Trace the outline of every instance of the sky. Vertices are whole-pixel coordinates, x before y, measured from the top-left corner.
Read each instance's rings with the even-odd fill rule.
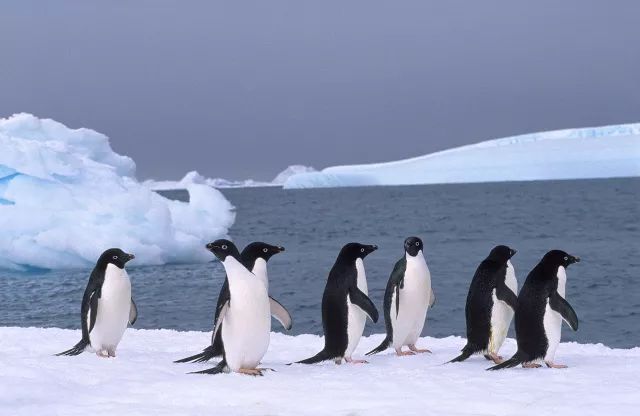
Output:
[[[323,0],[217,1],[161,0],[61,1],[5,0],[0,6],[0,118],[22,111],[57,120],[73,127],[89,127],[110,136],[112,148],[135,159],[139,178],[178,179],[192,169],[210,177],[269,180],[288,165],[301,164],[322,168],[331,165],[377,162],[406,158],[482,140],[535,131],[640,121],[640,1],[518,1],[375,1]]]

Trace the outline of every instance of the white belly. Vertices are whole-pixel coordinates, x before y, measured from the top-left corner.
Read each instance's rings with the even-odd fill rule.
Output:
[[[258,258],[255,262],[253,267],[252,272],[256,277],[262,281],[264,285],[268,292],[269,285],[267,269],[267,263],[263,258]]]
[[[351,303],[348,295],[347,298],[347,307],[348,311],[347,322],[347,326],[348,344],[344,356],[349,358],[357,346],[363,333],[366,321],[366,313],[359,307]],[[368,289],[363,261],[360,259],[356,259],[357,282],[357,286],[364,294],[368,295]]]
[[[420,252],[414,257],[406,255],[407,262],[404,281],[404,286],[400,290],[400,301],[399,310],[396,316],[396,304],[397,300],[394,291],[391,304],[391,322],[393,330],[392,346],[397,350],[404,345],[411,345],[415,343],[421,334],[424,326],[430,301],[431,291],[431,276],[422,252]]]
[[[514,315],[514,311],[504,302],[497,300],[495,288],[492,295],[493,304],[491,314],[491,330],[489,342],[489,352],[497,354],[503,343],[507,335],[511,321]],[[505,279],[505,285],[517,295],[517,282],[514,269],[510,261],[508,261]]]
[[[127,327],[131,305],[131,284],[126,270],[117,267],[109,263],[105,272],[105,279],[101,291],[101,296],[98,302],[98,311],[94,327],[90,333],[91,348],[97,351],[104,350],[114,351],[120,342]]]
[[[546,354],[544,358],[547,361],[553,362],[556,350],[559,344],[561,337],[561,332],[562,318],[560,314],[551,309],[547,300],[543,322],[545,333],[547,338],[548,346]]]
[[[231,299],[229,308],[224,318],[222,329],[222,338],[224,345],[227,364],[231,370],[236,371],[242,368],[247,369],[252,369],[259,365],[269,346],[271,320],[269,302],[266,288],[262,281],[242,267],[242,269],[238,268],[239,263],[231,258],[232,261],[225,259],[225,266],[229,280],[230,295]]]
[[[556,350],[561,340],[562,316],[551,309],[547,300],[547,304],[545,310],[544,321],[543,321],[548,343],[548,348],[545,357],[545,361],[553,362]],[[560,265],[557,272],[558,282],[557,292],[565,299],[566,289],[566,269]]]

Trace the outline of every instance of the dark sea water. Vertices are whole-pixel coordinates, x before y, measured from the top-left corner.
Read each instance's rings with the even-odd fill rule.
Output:
[[[371,299],[380,308],[387,279],[396,260],[403,255],[403,239],[411,234],[423,238],[437,303],[429,313],[424,335],[440,337],[465,334],[464,305],[469,283],[478,264],[495,244],[506,244],[519,250],[513,261],[520,286],[528,273],[546,251],[559,247],[583,260],[568,269],[567,297],[580,317],[580,330],[575,333],[565,326],[562,339],[604,344],[614,347],[640,346],[640,179],[612,179],[570,181],[328,189],[286,191],[275,188],[231,189],[222,191],[237,208],[236,222],[229,232],[240,246],[255,240],[286,246],[286,251],[270,260],[270,293],[291,310],[294,320],[293,333],[321,333],[320,302],[327,274],[341,246],[350,241],[376,244],[381,248],[365,259]],[[217,263],[128,268],[139,312],[138,328],[165,328],[209,331],[212,327],[213,308],[223,277],[223,268]],[[0,326],[79,327],[79,306],[89,270],[28,273],[0,272]],[[382,320],[375,324],[367,323],[366,333],[385,331]]]

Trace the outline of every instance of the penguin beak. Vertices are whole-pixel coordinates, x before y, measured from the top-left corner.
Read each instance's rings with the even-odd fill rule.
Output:
[[[378,246],[376,245],[370,245],[369,248],[370,248],[370,252],[376,251],[378,248]]]
[[[573,257],[573,261],[574,263],[578,263],[580,262],[580,258],[576,256]]]
[[[134,259],[135,259],[135,255],[131,253],[128,253],[127,256],[126,262],[130,261]]]
[[[206,245],[206,249],[212,252],[215,250],[213,249],[219,248],[213,243],[209,243]]]
[[[517,252],[517,250],[513,249],[511,249],[511,257],[513,257]]]
[[[282,246],[278,246],[276,247],[278,252],[284,252],[285,250],[286,249]]]

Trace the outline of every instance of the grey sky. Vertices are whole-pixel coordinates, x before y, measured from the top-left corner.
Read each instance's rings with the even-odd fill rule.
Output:
[[[539,130],[640,121],[640,1],[334,1],[86,1],[43,1],[7,0],[0,5],[0,117],[22,111],[58,120],[73,127],[87,126],[109,135],[115,150],[136,159],[139,177],[177,178],[192,169],[214,177],[269,179],[289,164],[300,163],[320,168],[330,165],[393,160],[496,137]]]

